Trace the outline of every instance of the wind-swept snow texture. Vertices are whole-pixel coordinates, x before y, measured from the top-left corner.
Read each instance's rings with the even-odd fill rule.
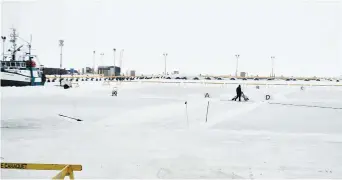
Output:
[[[253,85],[241,87],[251,100],[247,102],[233,102],[228,100],[234,97],[236,85],[174,84],[124,82],[119,85],[104,86],[101,82],[81,82],[79,88],[63,89],[51,83],[43,87],[9,87],[1,88],[1,162],[83,164],[83,171],[74,173],[76,178],[139,178],[143,179],[170,178],[202,178],[213,179],[222,178],[229,179],[236,178],[253,179],[276,178],[342,178],[342,110],[338,109],[271,104],[269,102],[275,103],[342,108],[342,87],[309,86],[300,91],[300,86],[261,86],[257,90]],[[52,171],[2,170],[1,178],[51,178],[58,172]],[[110,96],[114,86],[118,87],[118,97]],[[208,122],[205,123],[207,104],[209,100],[210,104],[208,112]],[[187,122],[185,101],[187,101],[188,109],[189,127]],[[267,93],[272,97],[269,101],[264,100]],[[209,93],[211,98],[204,98],[204,93]],[[77,121],[68,117],[83,120]]]

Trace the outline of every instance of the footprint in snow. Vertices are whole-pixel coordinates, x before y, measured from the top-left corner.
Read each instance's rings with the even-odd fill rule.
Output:
[[[167,175],[171,174],[171,171],[167,169],[162,168],[161,167],[157,173],[157,177],[160,179],[161,179],[165,178]]]

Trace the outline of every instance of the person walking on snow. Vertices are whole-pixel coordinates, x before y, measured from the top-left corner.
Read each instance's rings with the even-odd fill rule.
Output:
[[[238,97],[240,102],[241,100],[241,98],[242,92],[240,84],[236,89],[237,96],[234,98],[233,99],[235,102],[237,99]]]

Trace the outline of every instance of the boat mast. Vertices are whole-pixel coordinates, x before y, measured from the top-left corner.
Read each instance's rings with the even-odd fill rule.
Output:
[[[36,85],[34,83],[35,79],[34,81],[33,70],[33,66],[32,68],[33,64],[31,54],[31,47],[32,39],[32,35],[30,35],[30,42],[28,46],[29,48],[29,54],[28,52],[29,57],[30,69],[31,82],[31,86],[32,86]]]
[[[16,54],[17,50],[17,46],[16,42],[18,35],[16,32],[16,29],[14,28],[12,28],[12,33],[10,35],[10,39],[11,37],[10,41],[12,44],[13,48],[12,55],[12,59],[10,60],[15,61]]]

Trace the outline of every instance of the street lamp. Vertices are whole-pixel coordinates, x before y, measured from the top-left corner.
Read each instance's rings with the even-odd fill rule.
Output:
[[[238,76],[238,60],[240,56],[241,55],[237,54],[235,56],[237,60],[236,63],[236,70],[235,75],[237,79]]]
[[[103,68],[104,65],[103,60],[104,53],[100,53],[100,60],[102,68]],[[102,74],[102,71],[103,69],[100,71],[98,67],[98,74]]]
[[[93,75],[95,75],[95,62],[96,54],[95,56],[96,51],[94,49],[93,54]]]
[[[271,57],[272,68],[271,73],[271,77],[275,77],[274,72],[274,58],[276,57],[272,56]]]
[[[122,68],[123,60],[123,56],[124,50],[123,48],[120,52],[120,73],[123,72]]]
[[[62,86],[62,77],[61,79],[62,73],[61,71],[62,67],[62,49],[64,45],[64,40],[59,40],[60,52],[60,72],[59,70],[60,74],[59,72],[60,76],[60,86]]]
[[[114,67],[115,69],[116,61],[116,49],[114,47],[113,51],[114,59]]]
[[[163,54],[164,58],[164,74],[166,77],[166,59],[168,55],[169,54],[165,53]]]
[[[3,55],[3,57],[2,61],[6,60],[5,59],[5,46],[4,45],[6,38],[5,36],[1,36],[3,49],[2,51]]]

